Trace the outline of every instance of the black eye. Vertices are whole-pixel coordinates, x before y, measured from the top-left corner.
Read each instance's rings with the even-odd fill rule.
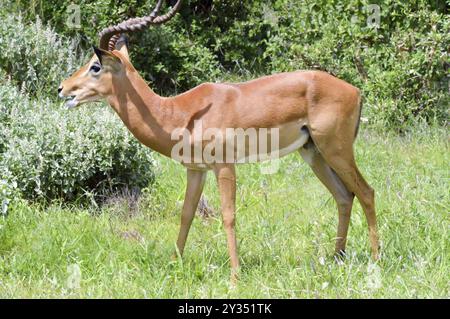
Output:
[[[92,65],[90,69],[92,71],[95,73],[97,73],[101,70],[100,66],[96,65]]]

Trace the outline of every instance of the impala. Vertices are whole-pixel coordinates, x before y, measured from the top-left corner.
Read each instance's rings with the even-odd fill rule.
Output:
[[[281,156],[298,151],[336,201],[339,215],[335,250],[338,255],[344,255],[353,200],[356,195],[362,206],[368,223],[372,258],[377,259],[379,252],[379,241],[377,231],[374,197],[374,191],[364,179],[357,167],[353,151],[353,145],[358,129],[361,112],[361,95],[357,88],[333,76],[321,71],[301,71],[277,74],[242,83],[231,84],[205,83],[175,97],[162,97],[153,92],[130,62],[126,39],[120,34],[143,29],[151,25],[161,24],[171,19],[179,9],[182,1],[178,0],[167,14],[158,16],[163,0],[159,0],[154,11],[147,17],[130,19],[100,32],[100,46],[88,63],[61,84],[58,90],[60,97],[69,99],[66,106],[73,107],[92,101],[106,100],[137,139],[151,149],[169,157],[173,155],[172,151],[177,142],[173,138],[173,131],[181,128],[189,132],[213,129],[224,132],[228,129],[277,129],[277,150]],[[207,172],[211,169],[215,173],[219,188],[223,221],[231,264],[231,277],[234,282],[238,274],[239,264],[235,231],[236,161],[188,161],[185,156],[182,163],[187,169],[187,186],[181,216],[181,223],[177,244],[180,255],[183,254],[187,237],[203,188]],[[217,139],[215,144],[222,143],[227,152],[237,152],[226,145],[227,139]],[[204,148],[206,143],[199,143],[200,147]],[[247,148],[245,154],[250,154]]]

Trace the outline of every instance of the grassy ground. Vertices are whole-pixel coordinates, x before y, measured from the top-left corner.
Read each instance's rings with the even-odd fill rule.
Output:
[[[46,209],[24,203],[14,204],[8,217],[0,221],[0,297],[104,297],[123,298],[146,297],[150,298],[267,297],[333,298],[450,297],[449,186],[449,147],[446,132],[425,132],[401,137],[361,133],[356,146],[358,163],[366,178],[376,190],[380,233],[383,247],[382,259],[376,264],[371,263],[366,222],[359,204],[354,205],[347,250],[349,257],[342,265],[334,261],[333,252],[337,221],[337,212],[332,198],[297,154],[284,158],[278,174],[262,176],[258,165],[246,165],[239,168],[237,228],[242,268],[241,280],[237,288],[230,289],[228,259],[225,237],[219,216],[207,220],[195,218],[183,260],[171,260],[178,229],[180,205],[184,194],[185,177],[182,166],[160,157],[158,185],[143,196],[135,209],[131,210],[120,201],[96,211],[62,207],[56,204]],[[217,209],[218,197],[214,179],[210,174],[205,191],[210,204]]]

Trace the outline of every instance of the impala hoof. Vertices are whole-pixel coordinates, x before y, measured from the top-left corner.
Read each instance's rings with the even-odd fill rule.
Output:
[[[344,251],[346,250],[338,250],[340,251],[336,251],[334,257],[335,261],[339,264],[342,264],[345,260],[347,256],[346,252]]]
[[[377,253],[372,253],[372,257],[373,261],[377,261],[380,260],[380,256],[379,252],[375,252]]]
[[[239,277],[238,272],[237,270],[232,270],[232,272],[230,278],[230,283],[232,288],[236,288],[237,286]]]

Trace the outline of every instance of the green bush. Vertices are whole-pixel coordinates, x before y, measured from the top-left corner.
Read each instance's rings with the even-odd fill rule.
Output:
[[[159,32],[148,32],[144,34],[142,38],[145,43],[152,43],[156,46],[150,48],[147,46],[137,46],[132,48],[133,52],[131,59],[134,65],[142,76],[150,80],[152,88],[160,94],[167,95],[175,94],[193,87],[207,81],[214,81],[218,79],[221,73],[219,63],[216,56],[207,48],[200,43],[193,40],[186,41],[186,37],[182,34],[178,34],[172,27],[168,26],[164,28],[160,28]]]
[[[302,1],[302,6],[292,0],[280,1],[277,10],[281,17],[276,34],[271,39],[265,54],[271,57],[271,70],[282,71],[316,68],[324,69],[357,86],[363,90],[366,103],[364,113],[372,123],[376,123],[380,127],[401,130],[410,126],[419,120],[444,123],[448,115],[448,45],[450,41],[449,18],[443,13],[444,9],[435,1],[411,1],[405,2],[389,1],[365,1],[351,0],[344,2],[336,0],[317,1],[310,0]],[[378,2],[381,14],[378,29],[368,23],[373,13],[368,6],[374,2]]]
[[[116,191],[125,186],[129,188],[146,188],[154,178],[151,151],[136,141],[109,108],[90,106],[71,111],[55,105],[49,100],[32,101],[9,83],[2,83],[0,87],[1,106],[3,117],[0,129],[0,134],[3,138],[0,156],[0,179],[6,181],[11,185],[16,185],[24,198],[49,201],[53,199],[74,200],[88,194],[101,195]]]
[[[20,193],[23,198],[48,201],[53,199],[76,200],[85,195],[92,195],[96,199],[101,195],[117,191],[120,187],[137,188],[147,187],[153,179],[153,162],[150,150],[138,143],[109,108],[84,107],[68,112],[53,98],[60,81],[73,72],[84,59],[77,51],[77,46],[74,42],[58,36],[52,29],[42,26],[39,20],[26,25],[20,17],[6,17],[0,23],[0,43],[4,49],[0,51],[1,78],[0,83],[0,178],[2,185],[0,203],[9,201],[15,194]]]
[[[0,66],[15,83],[20,86],[27,92],[37,96],[41,94],[56,97],[56,89],[64,78],[79,67],[85,58],[79,54],[77,42],[64,37],[60,37],[49,27],[44,27],[39,19],[32,23],[26,24],[20,16],[4,16],[0,24],[0,46],[3,48],[0,51]]]
[[[180,14],[168,24],[133,34],[131,38],[132,61],[159,94],[176,94],[205,81],[216,81],[236,74],[243,78],[284,71],[319,68],[330,72],[362,89],[366,99],[364,114],[372,125],[383,128],[402,130],[420,121],[444,124],[448,117],[448,44],[450,40],[449,20],[445,10],[450,1],[418,0],[404,2],[391,0],[311,0],[229,1],[207,0],[185,0]],[[130,17],[147,15],[157,1],[134,0],[125,2],[105,0],[80,0],[75,3],[81,7],[81,28],[77,29],[69,27],[66,22],[68,18],[67,8],[72,2],[67,0],[43,1],[6,0],[3,11],[21,12],[26,21],[34,21],[37,15],[65,36],[85,39],[81,44],[86,48],[92,43],[98,43],[97,34],[102,28]],[[368,4],[378,4],[381,11],[379,27],[375,28],[367,23],[373,13],[368,8]],[[12,58],[25,64],[20,70],[28,70],[26,55],[20,56],[14,53],[3,60],[2,64]],[[19,75],[9,72],[13,78],[27,75],[25,71]],[[20,27],[7,34],[18,33],[20,38]],[[64,73],[51,71],[50,77]],[[3,30],[10,28],[8,22]]]

